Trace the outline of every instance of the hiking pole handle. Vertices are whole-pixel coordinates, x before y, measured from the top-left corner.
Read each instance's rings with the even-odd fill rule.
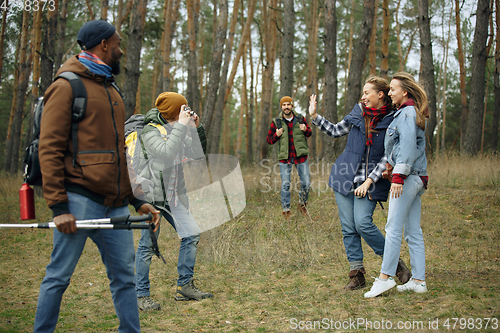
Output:
[[[150,213],[146,215],[136,216],[128,216],[114,217],[110,218],[110,223],[113,224],[121,224],[139,222],[148,221],[152,221],[153,217],[151,213]]]

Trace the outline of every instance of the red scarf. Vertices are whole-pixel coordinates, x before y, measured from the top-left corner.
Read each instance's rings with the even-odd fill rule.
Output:
[[[370,130],[374,130],[377,125],[391,110],[389,106],[383,106],[381,109],[363,107],[363,117],[372,117],[369,125],[369,129],[367,137],[366,145],[372,145],[373,143],[372,136],[373,138],[373,132]]]

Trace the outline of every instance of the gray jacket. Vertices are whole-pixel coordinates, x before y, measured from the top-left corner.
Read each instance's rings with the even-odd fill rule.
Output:
[[[142,131],[141,138],[148,158],[148,162],[143,177],[151,180],[152,183],[149,191],[143,187],[145,191],[147,201],[159,205],[166,205],[165,200],[165,196],[169,183],[170,178],[176,159],[181,161],[186,157],[195,159],[202,158],[206,149],[206,138],[204,129],[202,125],[197,128],[182,124],[178,122],[173,125],[167,123],[158,110],[155,108],[147,112],[144,121],[145,126]],[[177,192],[182,203],[188,207],[182,162],[177,167]],[[166,131],[166,135],[160,131],[157,125],[162,125]],[[144,158],[144,154],[141,154],[141,158]]]

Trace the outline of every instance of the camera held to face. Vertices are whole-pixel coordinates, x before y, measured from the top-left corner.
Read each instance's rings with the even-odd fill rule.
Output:
[[[190,116],[194,116],[195,114],[195,112],[191,110],[192,109],[188,106],[185,106],[184,109],[184,111],[190,112],[189,113]]]

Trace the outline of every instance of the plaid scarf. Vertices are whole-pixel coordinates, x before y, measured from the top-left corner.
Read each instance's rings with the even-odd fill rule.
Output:
[[[95,74],[105,76],[108,78],[112,77],[112,68],[101,60],[98,56],[90,52],[86,51],[82,51],[78,57],[79,61],[91,70]]]
[[[377,125],[391,110],[389,106],[384,105],[381,109],[363,107],[363,117],[367,117],[371,118],[369,125],[369,129],[368,131],[366,145],[369,145],[368,146],[373,144],[373,131]]]

